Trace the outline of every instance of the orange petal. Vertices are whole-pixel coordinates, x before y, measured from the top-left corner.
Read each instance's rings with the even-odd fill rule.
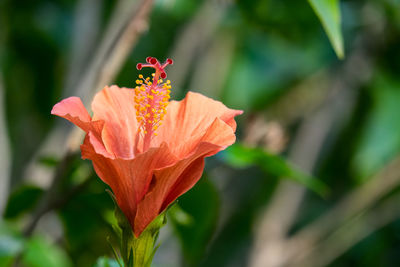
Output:
[[[177,147],[185,147],[185,144],[199,142],[201,138],[207,131],[216,118],[218,118],[230,127],[233,133],[237,127],[233,117],[242,113],[240,110],[233,110],[228,108],[220,102],[216,101],[197,93],[189,92],[181,102],[172,101],[167,108],[167,113],[164,121],[162,127],[159,128],[157,138],[154,138],[154,141],[152,145],[157,146],[160,142],[165,141],[174,152],[175,155],[181,158],[185,156],[185,153],[190,152],[188,148],[182,151]],[[190,149],[194,149],[196,147],[191,145]]]
[[[138,203],[138,207],[134,225],[134,234],[138,237],[151,221],[155,219],[162,211],[178,197],[194,186],[197,181],[201,178],[204,166],[204,157],[210,155],[214,154],[220,151],[221,147],[207,142],[202,142],[193,153],[189,157],[178,162],[177,164],[161,169],[155,171],[152,183],[153,185],[142,201]]]
[[[177,155],[182,157],[186,157],[190,155],[203,141],[208,143],[217,145],[220,149],[214,153],[214,154],[224,149],[235,142],[236,138],[235,134],[231,127],[220,119],[216,118],[212,124],[207,128],[205,132],[200,132],[196,134],[192,135],[191,139],[190,139],[185,142],[180,144],[174,148],[173,152]],[[206,156],[211,156],[210,154]]]
[[[59,116],[68,120],[87,132],[90,130],[90,126],[91,118],[79,97],[69,97],[56,104],[52,109],[51,114]]]
[[[52,109],[51,114],[59,116],[64,118],[70,121],[81,128],[83,130],[88,133],[92,133],[92,142],[97,153],[101,153],[106,156],[113,156],[105,150],[104,145],[101,139],[101,133],[104,125],[103,121],[92,121],[90,116],[83,104],[80,98],[76,97],[69,97],[56,104]]]
[[[134,157],[135,145],[137,136],[138,126],[136,119],[136,112],[134,108],[134,90],[126,88],[120,88],[116,86],[112,86],[110,87],[106,87],[96,95],[92,103],[93,117],[94,120],[101,120],[105,122],[104,128],[102,134],[102,139],[107,150],[119,158],[129,159]]]
[[[132,159],[125,159],[105,157],[102,153],[96,153],[92,139],[90,133],[81,147],[83,158],[92,160],[94,168],[97,174],[104,182],[110,186],[117,199],[118,204],[133,226],[136,211],[137,203],[143,198],[150,185],[155,169],[163,168],[174,164],[177,160],[170,152],[165,143],[158,148],[151,148],[146,152],[139,155]]]
[[[128,219],[135,217],[137,202],[135,197],[136,193],[132,178],[128,175],[129,169],[121,165],[118,159],[106,157],[102,154],[95,151],[94,147],[96,144],[90,134],[88,134],[81,148],[82,154],[82,158],[92,160],[93,165],[96,173],[104,182],[110,186],[116,197],[117,203]]]

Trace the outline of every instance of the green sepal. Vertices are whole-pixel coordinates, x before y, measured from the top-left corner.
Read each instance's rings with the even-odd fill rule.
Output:
[[[121,239],[121,256],[125,267],[150,267],[152,260],[157,249],[156,243],[159,233],[160,228],[166,224],[166,211],[157,216],[146,228],[137,239],[132,230],[132,228],[128,220],[117,204],[114,194],[109,189],[107,191],[113,200],[115,205],[115,216],[118,225],[113,225],[114,230]]]
[[[116,261],[120,267],[124,267],[120,260],[120,259],[117,252],[116,251],[112,244],[111,245],[110,237],[107,237],[107,241],[109,244],[111,248]]]
[[[151,263],[156,250],[157,250],[158,246],[156,246],[156,242],[158,238],[160,228],[166,224],[166,219],[165,212],[163,212],[152,221],[141,234],[138,238],[134,237],[132,246],[133,248],[134,267],[150,267]]]

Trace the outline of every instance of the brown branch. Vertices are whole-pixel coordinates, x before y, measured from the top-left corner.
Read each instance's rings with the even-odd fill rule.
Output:
[[[362,212],[370,208],[384,196],[400,185],[400,156],[391,162],[380,172],[373,178],[359,188],[352,192],[341,201],[333,208],[321,217],[291,238],[288,243],[287,251],[292,253],[290,259],[294,262],[306,258],[317,245],[319,241],[348,221]]]
[[[272,197],[271,203],[262,214],[255,238],[255,246],[251,260],[251,266],[280,266],[286,258],[286,249],[284,249],[286,240],[286,236],[291,226],[297,215],[298,209],[306,190],[304,187],[287,180],[283,180],[279,184]],[[326,99],[325,105],[317,112],[304,121],[299,130],[295,138],[294,143],[289,154],[289,159],[306,172],[312,172],[319,156],[322,148],[329,134],[333,134],[333,125],[336,125],[336,131],[338,131],[338,125],[342,124],[348,111],[352,109],[355,98],[355,92],[350,90],[334,89],[335,93]]]
[[[188,88],[192,91],[200,92],[212,98],[219,98],[226,82],[235,53],[236,41],[236,36],[231,32],[227,31],[216,34],[214,38],[209,38],[212,39],[209,44],[202,54],[202,55],[197,61],[197,65],[193,72],[193,75]],[[218,12],[223,12],[223,10]]]
[[[59,193],[59,188],[62,182],[66,172],[74,157],[74,153],[69,152],[66,155],[58,165],[56,169],[52,183],[49,188],[44,194],[40,200],[33,213],[30,221],[25,228],[24,233],[25,236],[30,236],[35,228],[41,217],[49,211],[50,211],[57,196]]]
[[[215,33],[220,21],[225,13],[226,9],[225,6],[231,3],[220,4],[212,0],[205,0],[199,10],[189,24],[182,31],[171,52],[171,57],[175,60],[174,68],[171,68],[168,74],[169,78],[174,81],[175,94],[178,90],[182,90],[188,73],[190,72],[191,68],[196,61],[196,57],[198,57],[207,42],[209,42],[211,38]]]
[[[7,199],[9,187],[11,157],[11,151],[9,145],[9,141],[6,123],[5,108],[5,101],[3,100],[4,94],[4,88],[3,84],[2,73],[0,73],[0,214],[2,214]]]
[[[75,8],[72,34],[71,49],[68,59],[69,59],[69,64],[66,76],[64,89],[63,92],[63,97],[67,97],[74,93],[77,84],[82,77],[85,69],[88,68],[89,59],[93,56],[95,47],[96,49],[96,42],[99,38],[99,34],[101,31],[101,23],[102,11],[104,3],[104,0],[79,0]]]
[[[349,249],[372,233],[392,222],[400,217],[400,195],[396,195],[391,197],[380,204],[372,210],[358,216],[351,220],[329,236],[328,238],[322,241],[311,251],[301,260],[292,261],[292,266],[304,267],[308,266],[312,266],[316,267],[321,266],[326,266]]]
[[[77,194],[83,190],[90,182],[91,172],[84,178],[82,182],[63,192],[61,186],[66,177],[65,174],[72,162],[77,156],[77,153],[69,152],[58,165],[55,174],[53,181],[49,189],[45,192],[43,196],[40,200],[33,213],[29,222],[26,226],[24,231],[24,235],[28,237],[32,234],[38,223],[43,216],[47,213],[55,209],[59,208],[63,206]]]
[[[88,71],[81,82],[77,87],[77,95],[83,98],[84,103],[88,103],[95,92],[111,82],[120,70],[130,52],[142,33],[148,29],[148,18],[153,4],[153,0],[141,0],[138,5],[132,1],[121,1],[121,5],[117,7],[118,14],[116,12],[113,18],[115,21],[110,22],[110,27],[105,36]]]

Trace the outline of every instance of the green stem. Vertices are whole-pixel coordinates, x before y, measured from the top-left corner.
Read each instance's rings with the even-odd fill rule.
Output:
[[[153,257],[157,249],[156,244],[160,228],[165,225],[166,221],[165,213],[158,216],[141,234],[138,238],[135,237],[131,228],[126,227],[122,228],[122,242],[121,246],[123,254],[123,258],[126,267],[150,267]]]
[[[166,224],[166,219],[165,212],[162,213],[151,222],[141,234],[138,238],[136,238],[128,220],[116,203],[114,195],[110,192],[109,193],[115,202],[115,216],[117,220],[121,235],[121,256],[125,267],[150,267],[154,255],[158,247],[156,244],[160,228]]]

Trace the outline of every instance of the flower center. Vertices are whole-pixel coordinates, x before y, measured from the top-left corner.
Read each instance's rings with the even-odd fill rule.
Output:
[[[135,103],[136,117],[139,124],[139,130],[144,139],[143,146],[143,151],[145,151],[149,148],[152,137],[157,135],[156,130],[161,125],[166,113],[166,108],[169,102],[171,85],[169,79],[165,82],[163,81],[167,76],[164,69],[167,65],[173,64],[172,60],[168,59],[162,64],[156,59],[152,57],[146,57],[147,64],[137,64],[137,69],[140,70],[144,67],[150,67],[155,69],[155,71],[152,75],[152,78],[149,77],[145,78],[140,74],[138,79],[136,80],[135,97],[134,99]]]

